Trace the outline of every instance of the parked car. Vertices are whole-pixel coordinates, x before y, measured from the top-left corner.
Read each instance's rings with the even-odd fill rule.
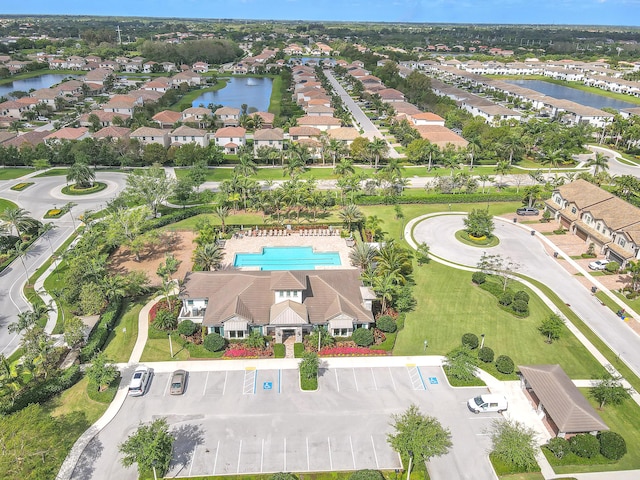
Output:
[[[537,215],[539,214],[539,210],[535,208],[531,207],[521,207],[523,208],[518,208],[516,211],[517,215],[524,215],[522,216],[531,215]]]
[[[504,396],[495,394],[482,394],[468,400],[468,407],[472,412],[477,414],[483,412],[496,412],[501,413],[508,409],[508,402]]]
[[[170,395],[180,395],[184,393],[187,377],[188,373],[184,370],[175,370],[172,375],[170,385]]]
[[[604,260],[596,260],[594,261],[589,263],[588,267],[593,270],[599,271],[601,270],[605,270],[608,263],[608,261]]]
[[[144,395],[149,385],[152,375],[152,370],[145,366],[138,366],[134,372],[133,376],[130,383],[128,391],[128,395],[133,396],[140,396]]]

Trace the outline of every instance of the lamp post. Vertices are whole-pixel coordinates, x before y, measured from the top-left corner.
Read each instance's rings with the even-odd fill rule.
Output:
[[[423,343],[424,347],[424,348],[425,353],[428,346],[428,341],[425,339]]]
[[[171,332],[169,332],[168,335],[169,340],[170,352],[171,358],[175,357],[174,356],[173,352],[172,343]]]
[[[485,335],[483,332],[481,335],[481,342],[480,349],[482,349],[484,347]]]
[[[407,480],[409,480],[410,479],[411,467],[412,469],[413,451],[411,450],[408,451],[409,457],[409,463],[407,471]]]

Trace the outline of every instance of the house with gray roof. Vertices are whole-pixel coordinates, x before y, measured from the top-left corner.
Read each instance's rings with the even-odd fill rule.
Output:
[[[183,303],[178,321],[189,319],[206,327],[209,333],[215,332],[228,339],[242,339],[247,337],[251,331],[258,331],[264,335],[271,335],[279,344],[289,337],[294,337],[297,343],[316,326],[326,327],[332,336],[350,336],[356,328],[370,328],[374,321],[371,310],[373,295],[367,288],[363,287],[357,269],[333,269],[327,270],[271,271],[239,271],[187,272],[179,295]]]

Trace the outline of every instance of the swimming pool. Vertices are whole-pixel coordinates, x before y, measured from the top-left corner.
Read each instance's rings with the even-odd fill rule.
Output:
[[[234,267],[260,267],[261,270],[311,270],[315,269],[319,266],[341,266],[340,255],[336,252],[314,252],[312,247],[264,247],[261,253],[236,253],[234,261]]]

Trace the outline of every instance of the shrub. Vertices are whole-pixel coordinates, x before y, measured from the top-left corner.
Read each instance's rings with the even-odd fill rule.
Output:
[[[501,295],[499,299],[499,303],[505,306],[510,306],[513,301],[513,295],[511,292],[507,291]]]
[[[352,341],[360,346],[367,347],[373,344],[374,338],[373,332],[370,329],[360,328],[354,331],[352,335]]]
[[[153,326],[159,330],[169,331],[175,329],[177,325],[177,317],[170,312],[166,310],[159,310],[153,322]]]
[[[479,272],[474,272],[472,275],[472,282],[478,285],[482,284],[486,282],[486,274],[478,271]]]
[[[583,433],[572,437],[569,441],[571,447],[571,451],[582,458],[591,458],[597,455],[600,449],[600,443],[596,437],[587,433]]]
[[[203,345],[205,349],[211,352],[215,352],[220,351],[225,347],[226,341],[222,336],[217,333],[210,333],[204,338]]]
[[[505,374],[509,374],[513,373],[515,366],[513,360],[509,356],[501,355],[497,357],[495,364],[496,364],[496,369],[501,373]]]
[[[514,300],[512,304],[510,306],[513,311],[517,313],[522,314],[526,313],[528,310],[528,304],[523,300]]]
[[[516,292],[514,295],[514,301],[518,301],[519,300],[524,301],[527,305],[529,302],[530,298],[527,292],[521,290],[521,291]]]
[[[270,476],[268,480],[298,480],[297,476],[291,473],[287,473],[279,472],[280,473],[275,473]]]
[[[286,348],[284,344],[280,343],[279,344],[275,344],[273,345],[274,357],[277,358],[285,358],[286,352]]]
[[[86,345],[81,349],[80,356],[80,360],[83,364],[89,362],[93,357],[104,345],[120,314],[122,303],[120,299],[115,299],[110,302],[105,311],[100,317],[98,323],[90,334]]]
[[[477,348],[479,344],[479,341],[478,336],[472,333],[464,333],[461,340],[463,346],[464,346],[472,350]]]
[[[555,437],[550,440],[547,445],[547,449],[553,453],[556,458],[561,459],[567,453],[571,452],[570,443],[564,438],[559,437]]]
[[[617,262],[613,261],[608,263],[607,264],[605,267],[606,272],[610,273],[614,273],[618,272],[620,268],[620,264]]]
[[[627,452],[626,442],[620,434],[610,431],[604,431],[599,433],[597,437],[600,443],[600,453],[606,458],[610,460],[618,460],[624,456]]]
[[[294,343],[294,357],[297,358],[301,358],[305,350],[304,344],[302,343]]]
[[[265,340],[262,334],[257,330],[252,330],[247,337],[245,341],[246,346],[252,348],[256,348],[260,349],[264,348],[265,344]]]
[[[198,327],[193,321],[187,319],[179,323],[177,330],[179,334],[186,336],[191,336],[197,331]]]
[[[377,319],[376,323],[376,327],[383,332],[388,333],[392,333],[397,330],[397,326],[395,322],[391,316],[387,315],[382,315]]]
[[[385,478],[381,472],[377,470],[359,470],[354,472],[350,475],[349,480],[385,480]]]
[[[490,348],[488,347],[484,347],[478,350],[478,359],[481,361],[485,363],[489,363],[493,362],[494,358],[494,351]]]

